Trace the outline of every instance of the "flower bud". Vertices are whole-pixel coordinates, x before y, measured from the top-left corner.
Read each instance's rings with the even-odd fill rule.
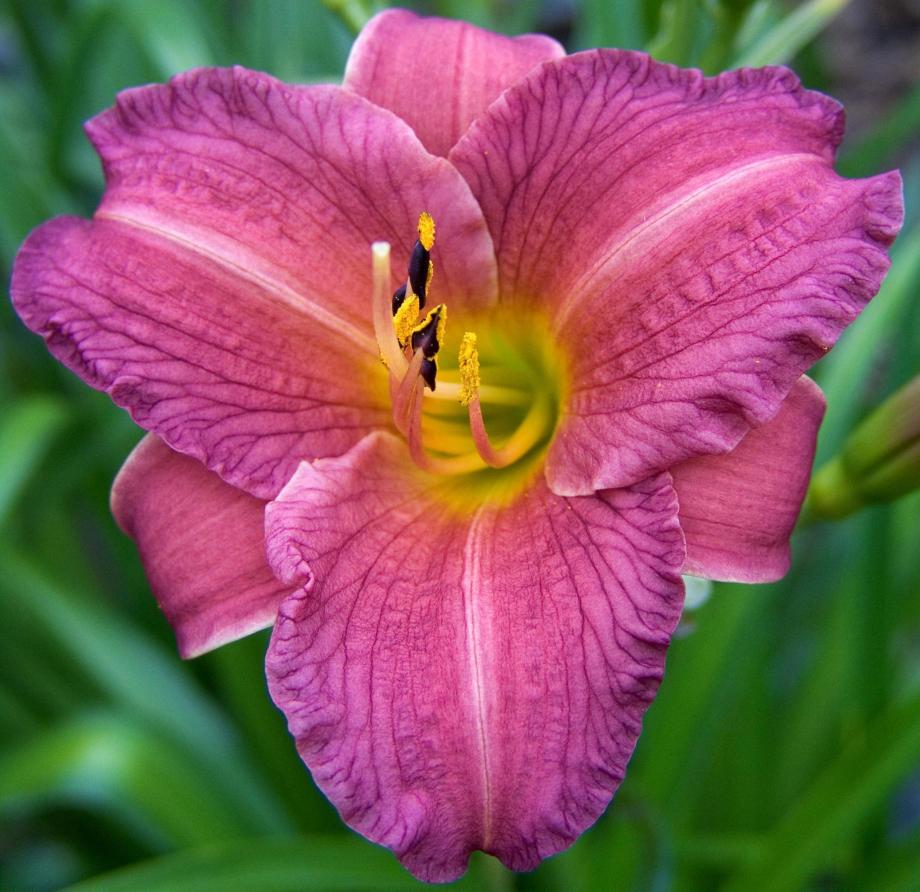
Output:
[[[808,505],[811,516],[817,519],[831,519],[843,517],[868,504],[892,501],[920,487],[920,376],[917,376],[887,399],[849,435],[840,453],[818,471],[812,481]]]

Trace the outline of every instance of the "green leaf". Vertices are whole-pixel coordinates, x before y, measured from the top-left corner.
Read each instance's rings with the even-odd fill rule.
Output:
[[[762,36],[751,46],[736,57],[733,66],[737,67],[773,65],[788,62],[826,27],[831,21],[851,0],[809,0],[796,8]]]
[[[0,580],[0,593],[53,638],[59,648],[114,701],[185,745],[200,769],[220,779],[253,826],[272,833],[288,829],[289,822],[280,806],[262,783],[262,778],[243,756],[237,735],[217,709],[152,642],[114,614],[67,593],[13,552],[1,551],[0,562],[5,570]]]
[[[176,0],[133,0],[129,3],[108,0],[97,4],[99,10],[110,16],[125,27],[158,70],[163,79],[176,73],[195,67],[215,64],[202,18],[198,14],[196,5]]]
[[[274,839],[250,840],[181,852],[85,881],[71,887],[67,892],[255,892],[326,892],[331,889],[347,892],[384,892],[388,890],[419,890],[432,888],[413,879],[390,854],[357,837],[306,837],[297,839]],[[465,879],[451,886],[456,889],[482,889],[476,875],[482,871],[472,871]]]
[[[643,4],[642,0],[623,0],[614,4],[608,0],[586,0],[581,5],[580,13],[575,23],[575,32],[574,43],[577,48],[582,49],[598,47],[610,47],[636,49],[644,48],[647,38],[644,25]]]
[[[300,82],[323,80],[339,82],[354,35],[341,19],[317,0],[274,0],[270,3],[252,2],[242,6],[234,22],[239,49],[237,61],[245,59],[248,66],[267,71],[284,80]]]
[[[852,740],[839,757],[829,765],[801,795],[764,843],[761,856],[746,869],[739,872],[725,888],[725,892],[794,892],[803,888],[812,877],[830,864],[837,846],[846,843],[900,783],[915,769],[920,757],[920,697],[890,709],[872,723],[865,735]]]
[[[659,32],[648,45],[648,52],[656,58],[664,61],[686,66],[692,63],[695,57],[695,49],[701,32],[712,25],[708,13],[702,8],[701,0],[671,0],[661,9],[661,27]]]
[[[845,887],[850,892],[859,892],[870,889],[874,892],[916,892],[918,876],[920,878],[920,833],[915,833],[913,837],[884,851],[880,857],[871,860],[852,883]]]
[[[251,830],[222,787],[190,765],[183,751],[147,727],[116,716],[103,715],[83,718],[45,732],[0,755],[0,801],[5,811],[33,810],[61,804],[109,812],[123,823],[128,823],[143,841],[158,848],[199,844],[219,839],[245,836]]]
[[[632,769],[641,787],[659,807],[666,810],[670,821],[677,824],[691,809],[705,776],[700,766],[710,758],[713,743],[725,720],[725,702],[737,681],[738,661],[752,652],[748,639],[752,629],[759,629],[758,620],[769,592],[768,588],[719,584],[697,620],[698,626],[690,638],[672,644],[666,679],[645,720],[646,728],[639,742],[638,763]],[[646,746],[655,746],[650,759],[645,761]]]
[[[920,132],[920,84],[904,97],[888,116],[857,144],[844,150],[838,163],[839,173],[849,177],[867,176],[881,171],[902,148]]]
[[[69,415],[60,401],[49,396],[24,397],[4,408],[0,423],[0,527],[4,524],[15,502],[44,458],[48,448]]]

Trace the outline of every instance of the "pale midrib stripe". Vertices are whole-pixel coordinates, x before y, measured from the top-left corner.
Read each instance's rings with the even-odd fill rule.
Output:
[[[484,810],[482,847],[487,848],[490,843],[492,816],[492,797],[490,760],[486,727],[486,698],[483,662],[480,649],[482,642],[475,607],[481,590],[480,543],[480,528],[484,508],[480,508],[471,521],[464,549],[464,561],[462,579],[467,645],[470,661],[470,671],[475,723],[482,775]]]
[[[793,163],[807,161],[822,165],[826,163],[818,156],[806,153],[788,153],[759,159],[736,167],[703,184],[684,196],[670,201],[664,208],[631,229],[602,252],[605,259],[581,277],[572,289],[570,294],[560,307],[557,318],[560,326],[571,311],[590,290],[592,280],[602,274],[605,269],[615,263],[620,253],[637,242],[648,237],[656,230],[677,225],[673,219],[705,201],[715,193],[733,185],[739,181]]]
[[[353,325],[278,280],[255,270],[265,262],[253,256],[251,268],[247,268],[217,248],[206,245],[203,238],[197,241],[175,230],[164,227],[160,221],[154,222],[109,211],[96,212],[95,218],[115,221],[151,233],[160,238],[178,245],[225,268],[238,277],[252,283],[298,312],[311,317],[318,323],[331,331],[348,339],[361,349],[376,355],[379,351],[374,339],[362,332]],[[370,318],[370,296],[368,296],[368,318]]]

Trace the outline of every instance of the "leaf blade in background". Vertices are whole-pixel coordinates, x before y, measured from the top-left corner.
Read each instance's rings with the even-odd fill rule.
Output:
[[[121,823],[129,825],[145,843],[160,849],[206,843],[217,839],[247,836],[253,829],[222,787],[190,765],[184,752],[150,728],[117,715],[87,715],[49,729],[38,736],[0,753],[0,810],[5,813],[40,810],[44,807],[66,805],[90,811],[107,811]]]
[[[69,888],[66,892],[254,892],[302,892],[306,889],[316,892],[378,892],[431,889],[428,885],[415,881],[390,853],[356,836],[251,840],[178,853],[82,882]],[[450,886],[457,889],[479,889],[478,872],[472,869],[466,879]]]
[[[724,892],[749,892],[752,888],[764,892],[795,892],[805,887],[808,880],[831,863],[835,846],[857,830],[862,822],[882,804],[897,785],[913,771],[920,760],[920,697],[889,709],[870,726],[865,736],[850,741],[839,757],[828,765],[800,795],[784,818],[765,840],[761,856],[746,869],[739,872],[725,888]]]
[[[69,414],[59,399],[46,396],[24,396],[5,407],[0,418],[0,529],[8,521],[11,510],[44,458],[51,443],[67,421]]]
[[[238,808],[251,819],[251,827],[277,832],[289,829],[290,823],[283,808],[242,753],[236,733],[213,703],[148,639],[118,617],[90,604],[87,599],[80,603],[15,554],[4,550],[0,555],[4,570],[0,583],[4,597],[16,603],[24,614],[31,615],[73,662],[89,675],[109,698],[184,744],[201,769],[221,778],[236,800]]]
[[[731,67],[756,67],[787,63],[825,28],[828,24],[852,0],[808,0],[790,12],[751,45],[740,52],[733,62]]]

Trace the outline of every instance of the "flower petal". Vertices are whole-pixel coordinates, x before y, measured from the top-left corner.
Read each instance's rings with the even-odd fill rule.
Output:
[[[723,581],[772,582],[785,575],[790,563],[789,540],[808,488],[819,426],[824,415],[825,401],[819,387],[806,377],[800,378],[773,419],[751,430],[733,451],[723,455],[701,456],[679,464],[671,470],[680,505],[680,522],[686,539],[687,557],[683,572]]]
[[[464,872],[470,851],[481,848],[496,855],[511,869],[524,870],[568,845],[600,815],[621,780],[640,729],[641,716],[657,690],[670,634],[681,612],[684,549],[668,474],[622,490],[567,500],[551,495],[541,475],[512,503],[460,507],[433,490],[430,478],[409,466],[405,445],[388,434],[373,434],[343,457],[303,465],[266,514],[269,560],[281,580],[304,586],[282,604],[267,660],[270,689],[316,781],[355,829],[392,848],[414,874],[428,881],[450,881]]]
[[[803,155],[831,163],[844,130],[842,106],[822,94],[802,89],[796,75],[786,68],[742,69],[706,79],[699,72],[657,62],[641,52],[593,49],[547,64],[512,87],[479,118],[450,153],[450,159],[468,181],[485,214],[499,258],[499,282],[502,301],[560,302],[585,295],[576,286],[634,241],[651,218],[667,214],[666,229],[681,231],[680,211],[701,190],[717,189],[728,172],[745,171],[749,164]]]
[[[162,86],[144,87],[121,94],[116,107],[91,121],[87,128],[103,158],[109,187],[93,223],[61,217],[36,230],[22,248],[14,269],[12,295],[24,322],[45,337],[52,352],[94,387],[107,391],[143,426],[255,496],[273,497],[304,458],[342,453],[373,428],[388,424],[388,393],[372,329],[370,242],[380,238],[394,241],[394,275],[407,263],[420,209],[436,214],[440,235],[457,249],[438,257],[437,298],[454,300],[452,311],[494,300],[494,256],[482,216],[464,181],[446,161],[429,156],[405,123],[355,95],[334,87],[288,87],[265,75],[236,69],[191,71]]]
[[[449,157],[466,176],[485,211],[499,256],[501,301],[542,303],[555,321],[556,339],[569,358],[569,390],[562,423],[548,455],[547,474],[552,491],[569,495],[628,484],[695,455],[729,451],[753,425],[771,418],[799,375],[829,348],[877,289],[888,265],[885,253],[902,220],[901,184],[897,173],[862,181],[842,181],[829,167],[843,125],[838,106],[826,97],[802,90],[793,74],[782,69],[732,72],[713,79],[657,63],[636,52],[593,51],[548,64],[503,95],[456,146]]]
[[[445,156],[472,122],[501,92],[543,61],[565,55],[565,50],[558,42],[544,35],[532,34],[508,38],[460,21],[437,18],[422,18],[405,10],[387,10],[375,16],[360,33],[352,48],[345,73],[344,86],[366,97],[376,104],[392,111],[409,123],[431,153]]]
[[[135,540],[156,599],[176,633],[180,654],[188,659],[273,624],[280,601],[291,590],[277,581],[266,563],[264,547],[264,503],[228,485],[196,461],[173,451],[154,435],[147,435],[128,457],[112,488],[112,511],[121,528]]]

